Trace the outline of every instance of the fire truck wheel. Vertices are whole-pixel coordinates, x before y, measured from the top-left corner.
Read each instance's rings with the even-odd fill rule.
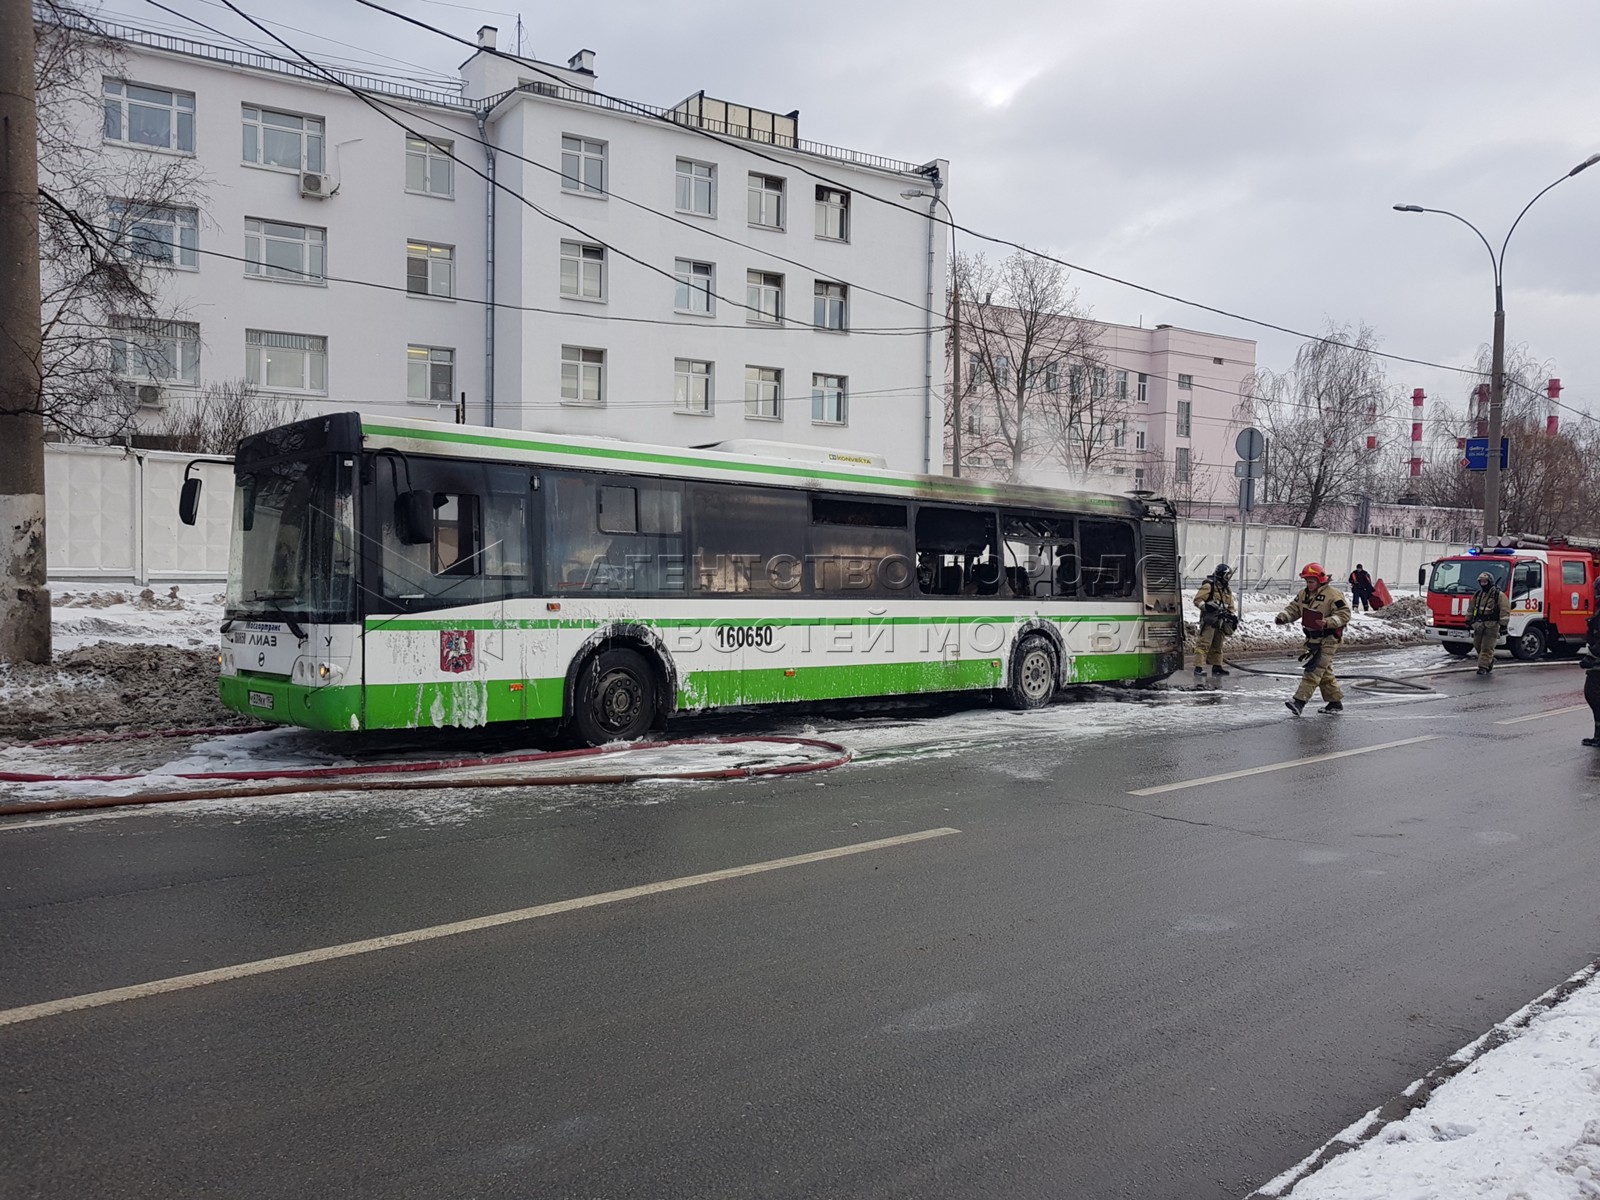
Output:
[[[1455,642],[1444,642],[1442,645],[1446,652],[1453,657],[1460,658],[1466,657],[1471,651],[1471,645],[1467,643]]]
[[[1513,657],[1520,661],[1533,661],[1543,656],[1546,648],[1546,635],[1541,627],[1529,624],[1521,635],[1510,639],[1508,646]]]

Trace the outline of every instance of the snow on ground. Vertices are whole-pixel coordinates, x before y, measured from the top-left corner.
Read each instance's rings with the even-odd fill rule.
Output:
[[[1534,1004],[1535,1015],[1515,1014],[1487,1037],[1510,1036],[1510,1040],[1478,1056],[1485,1038],[1457,1053],[1455,1061],[1471,1060],[1471,1065],[1432,1090],[1424,1104],[1371,1133],[1371,1113],[1333,1141],[1367,1139],[1290,1188],[1299,1167],[1262,1188],[1258,1195],[1305,1200],[1591,1200],[1600,1195],[1600,979],[1592,966],[1568,982],[1587,980],[1553,1006]],[[1415,1096],[1424,1084],[1421,1080],[1406,1091]]]
[[[52,590],[52,637],[57,654],[98,642],[122,644],[159,644],[191,649],[214,650],[218,643],[224,600],[217,584],[173,585],[161,589],[97,590],[69,585]]]

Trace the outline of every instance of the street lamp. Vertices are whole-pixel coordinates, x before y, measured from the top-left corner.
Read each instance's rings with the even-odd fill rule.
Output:
[[[1491,382],[1484,515],[1484,545],[1492,545],[1500,533],[1500,448],[1504,390],[1504,345],[1503,262],[1510,237],[1526,212],[1544,195],[1565,180],[1580,173],[1600,161],[1600,154],[1594,154],[1545,187],[1526,204],[1508,230],[1498,256],[1480,229],[1454,212],[1415,205],[1394,204],[1395,211],[1414,213],[1434,213],[1450,217],[1464,224],[1477,235],[1490,255],[1494,280],[1495,304],[1492,349]]]
[[[955,227],[954,219],[947,202],[935,191],[931,193],[923,189],[906,189],[899,194],[905,199],[931,197],[929,215],[930,231],[938,205],[944,205],[949,222],[951,237],[951,315],[950,319],[952,342],[952,476],[961,476],[962,448],[961,405],[961,368],[959,266],[956,256]],[[931,363],[931,342],[928,355]]]

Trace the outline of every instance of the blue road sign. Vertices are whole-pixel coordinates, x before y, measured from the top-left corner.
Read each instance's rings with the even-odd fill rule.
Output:
[[[1463,465],[1468,471],[1486,471],[1488,464],[1489,442],[1487,437],[1465,439],[1465,447]],[[1510,465],[1509,448],[1509,439],[1502,437],[1500,445],[1500,468],[1507,471]]]

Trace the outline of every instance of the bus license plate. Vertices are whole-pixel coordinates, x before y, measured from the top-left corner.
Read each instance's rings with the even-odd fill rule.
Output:
[[[251,691],[247,694],[250,707],[271,710],[275,707],[273,694],[256,691]]]

